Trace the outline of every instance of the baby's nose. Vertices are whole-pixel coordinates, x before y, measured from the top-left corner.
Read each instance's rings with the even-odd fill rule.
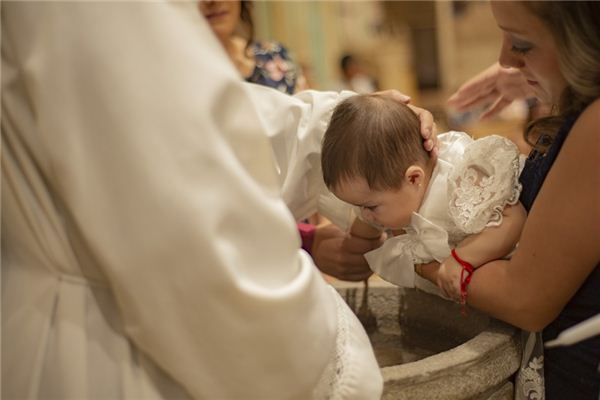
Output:
[[[371,211],[365,208],[362,208],[361,211],[361,215],[362,219],[368,222],[373,222],[373,216]]]

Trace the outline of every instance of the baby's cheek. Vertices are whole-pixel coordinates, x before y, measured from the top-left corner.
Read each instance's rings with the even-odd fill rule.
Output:
[[[362,209],[361,212],[361,216],[363,220],[370,222],[373,220],[372,212],[371,211],[366,209]]]

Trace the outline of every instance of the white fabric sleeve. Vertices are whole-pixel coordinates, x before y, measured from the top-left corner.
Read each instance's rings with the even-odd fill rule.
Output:
[[[37,139],[45,151],[39,158],[39,167],[46,172],[48,185],[75,225],[70,231],[89,249],[89,259],[103,271],[118,302],[128,338],[161,368],[183,386],[193,398],[302,399],[313,398],[327,371],[341,371],[334,385],[322,395],[348,399],[376,399],[381,393],[382,379],[365,333],[348,308],[322,279],[308,256],[302,252],[292,216],[281,196],[271,146],[265,132],[265,124],[287,124],[289,132],[316,124],[310,115],[326,115],[334,101],[334,95],[321,114],[319,103],[301,107],[297,100],[281,98],[276,111],[286,119],[269,121],[259,118],[257,100],[240,78],[193,2],[31,2],[3,4],[3,34],[8,34],[29,96],[23,106],[35,109]],[[311,152],[289,144],[293,150],[287,165],[298,163]],[[340,350],[340,328],[345,329],[345,340]],[[288,197],[300,190],[291,183]]]
[[[338,92],[321,92],[310,90],[301,92],[291,97],[274,89],[259,85],[248,83],[249,92],[252,97],[256,108],[270,139],[277,165],[277,170],[284,200],[297,220],[305,218],[317,211],[342,227],[347,224],[348,206],[330,193],[323,182],[320,159],[323,136],[335,107],[341,101],[356,94],[350,91]]]
[[[420,277],[414,270],[414,265],[418,263],[425,263],[434,260],[432,259],[425,260],[416,258],[413,250],[422,253],[424,249],[415,250],[419,246],[423,247],[422,243],[417,243],[416,238],[411,238],[407,234],[387,239],[381,247],[364,254],[367,260],[371,269],[379,276],[388,282],[400,287],[413,288],[415,287],[428,293],[433,294],[448,299],[437,286],[426,279]]]
[[[448,180],[449,215],[460,230],[468,234],[478,233],[487,226],[496,226],[501,224],[503,208],[507,205],[513,205],[518,202],[521,186],[518,179],[520,171],[519,154],[517,146],[508,139],[496,135],[492,135],[477,140],[465,147],[462,158],[456,162]]]
[[[438,158],[439,158],[451,163],[460,158],[464,152],[465,148],[474,141],[467,133],[456,131],[449,131],[438,135],[438,141],[439,151]]]

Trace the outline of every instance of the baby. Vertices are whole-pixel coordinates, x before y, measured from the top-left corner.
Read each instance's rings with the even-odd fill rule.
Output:
[[[365,254],[370,267],[383,278],[399,286],[415,287],[462,302],[466,302],[466,287],[473,269],[489,261],[507,256],[517,244],[526,214],[518,199],[521,189],[518,179],[520,168],[518,148],[512,142],[497,135],[475,140],[460,132],[448,132],[438,136],[440,152],[436,160],[423,149],[419,120],[409,108],[392,100],[372,94],[354,96],[339,104],[334,111],[323,141],[321,161],[324,180],[327,186],[338,198],[359,208],[358,216],[351,228],[351,234],[367,237],[378,237],[384,229],[389,237],[380,248]],[[437,278],[439,288],[417,274],[420,265],[435,260],[441,263]]]

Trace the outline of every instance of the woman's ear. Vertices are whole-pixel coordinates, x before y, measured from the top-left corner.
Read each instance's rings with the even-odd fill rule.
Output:
[[[408,183],[416,187],[420,187],[424,184],[425,178],[425,172],[422,167],[416,165],[412,165],[407,168],[405,174],[405,178]]]

